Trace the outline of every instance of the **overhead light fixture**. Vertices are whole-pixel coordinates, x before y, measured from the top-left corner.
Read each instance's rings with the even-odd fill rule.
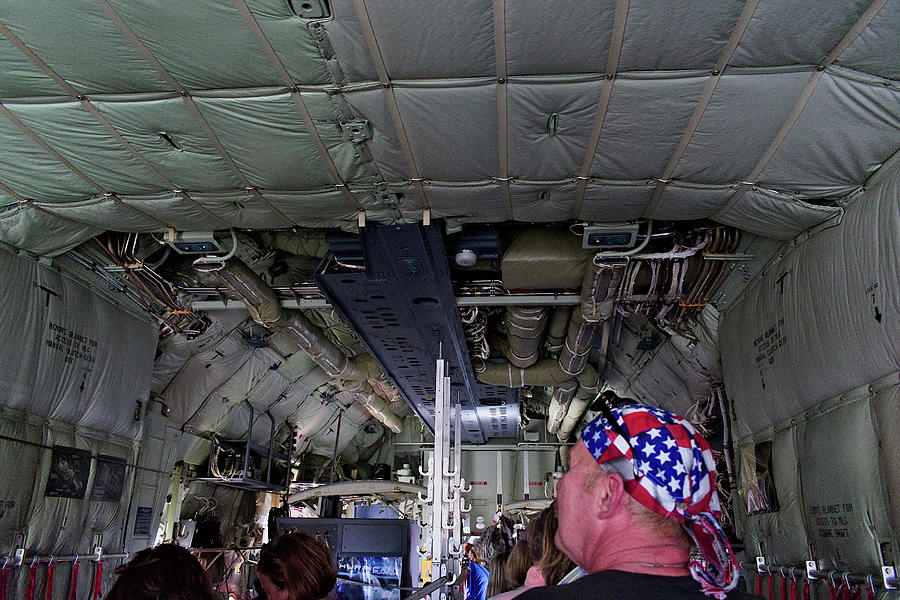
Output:
[[[470,267],[476,264],[478,257],[476,253],[469,249],[462,249],[456,253],[455,258],[456,264],[462,267]]]

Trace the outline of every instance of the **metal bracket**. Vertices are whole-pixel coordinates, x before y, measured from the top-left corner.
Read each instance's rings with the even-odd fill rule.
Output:
[[[348,121],[339,123],[343,136],[349,141],[353,143],[360,143],[372,138],[373,134],[372,128],[368,121],[360,119],[359,120]]]
[[[13,566],[18,567],[22,565],[24,560],[25,552],[25,548],[19,548],[15,549],[14,557]]]
[[[816,560],[809,560],[805,562],[806,566],[806,572],[808,580],[813,580],[817,579],[816,575],[815,575],[818,570],[818,566]]]
[[[882,565],[881,569],[884,589],[900,589],[897,583],[896,574],[894,566]]]
[[[756,559],[757,570],[759,573],[763,573],[767,572],[765,568],[766,564],[765,562],[765,558],[762,556],[757,556]]]

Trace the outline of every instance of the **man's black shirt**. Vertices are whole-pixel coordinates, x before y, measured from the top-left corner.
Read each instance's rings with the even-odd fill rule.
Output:
[[[616,571],[603,571],[580,578],[570,584],[533,588],[522,593],[515,600],[651,600],[655,599],[668,600],[710,600],[710,597],[703,594],[700,584],[689,576],[672,577]],[[741,582],[738,587],[727,595],[728,600],[738,600],[756,598],[743,591]]]

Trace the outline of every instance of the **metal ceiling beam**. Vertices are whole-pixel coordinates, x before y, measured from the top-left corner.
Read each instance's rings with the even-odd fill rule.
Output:
[[[581,295],[553,294],[509,294],[500,296],[460,296],[456,298],[456,306],[477,306],[481,307],[500,306],[573,306],[581,303]],[[288,310],[297,309],[323,308],[332,306],[325,298],[312,298],[310,299],[286,299],[280,301],[281,307]],[[238,300],[225,301],[221,300],[208,300],[190,302],[191,308],[197,310],[245,309],[244,305]]]

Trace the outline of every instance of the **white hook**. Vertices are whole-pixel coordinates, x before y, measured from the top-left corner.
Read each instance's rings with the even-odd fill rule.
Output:
[[[443,502],[450,504],[455,503],[459,498],[458,492],[456,488],[452,488],[449,490],[445,490],[442,496]],[[447,495],[446,491],[450,492],[449,496]]]
[[[417,492],[418,499],[423,502],[427,504],[429,504],[433,502],[432,493],[430,486],[427,490],[427,495],[423,499],[421,492]]]
[[[464,499],[460,498],[460,507],[459,509],[461,513],[467,513],[471,512],[472,508],[471,504],[466,508],[464,504]]]
[[[428,467],[427,471],[422,469],[422,465],[419,465],[418,469],[422,477],[431,478],[434,471],[433,457],[429,457],[427,461]]]
[[[467,487],[465,478],[460,478],[457,488],[462,493],[470,493],[473,489],[470,483]]]

